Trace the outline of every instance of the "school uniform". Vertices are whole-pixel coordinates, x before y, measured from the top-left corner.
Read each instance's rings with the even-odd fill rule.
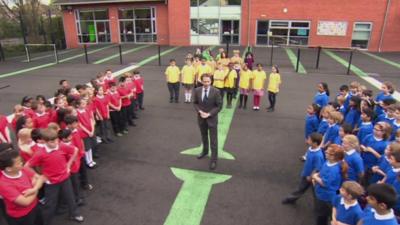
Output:
[[[6,116],[0,115],[0,143],[12,143],[11,132],[10,134],[10,129],[9,127],[11,126],[8,121]]]
[[[144,81],[142,77],[136,77],[134,76],[133,80],[135,84],[136,88],[136,92],[138,103],[138,107],[141,109],[145,109],[143,108],[144,92]]]
[[[35,113],[31,108],[23,106],[23,114],[28,117],[33,118],[35,117]]]
[[[372,148],[382,156],[384,155],[384,152],[388,144],[389,143],[385,140],[376,138],[372,133],[364,138],[364,140],[360,143],[366,147],[370,147]],[[362,156],[364,163],[365,169],[369,169],[373,167],[374,166],[378,165],[379,159],[375,157],[372,153],[368,152],[362,152],[361,156]]]
[[[346,204],[343,197],[341,195],[337,195],[334,199],[332,203],[333,207],[335,207],[336,211],[336,217],[335,219],[340,222],[343,223],[350,225],[357,225],[358,221],[362,218],[363,212],[358,202],[356,201],[352,204]]]
[[[20,145],[18,145],[20,155],[22,158],[24,162],[25,162],[29,161],[33,154],[34,154],[36,150],[37,149],[32,147],[36,145],[36,144],[33,140],[30,144],[22,146]],[[28,154],[27,150],[28,152],[29,150],[33,153],[32,154]]]
[[[79,171],[81,166],[85,166],[83,165],[81,165],[81,160],[85,154],[84,149],[81,148],[83,147],[82,145],[80,150],[72,141],[70,142],[61,142],[64,144],[68,146],[70,146],[74,148],[78,148],[78,155],[77,155],[75,160],[71,166],[70,174],[71,184],[72,186],[75,199],[75,201],[82,199],[82,195],[80,190]]]
[[[103,141],[107,141],[112,140],[111,137],[111,133],[110,135],[111,130],[110,113],[108,105],[110,101],[109,95],[105,95],[101,96],[97,95],[94,99],[94,101],[93,102],[97,113],[101,115],[102,119],[98,121],[98,125],[100,129],[100,135]]]
[[[229,70],[225,70],[227,69],[219,70],[219,69],[215,71],[213,77],[214,77],[213,86],[217,88],[220,92],[221,98],[223,101],[225,90],[224,85],[224,81],[227,75],[228,71]]]
[[[22,195],[25,190],[33,188],[32,180],[35,174],[31,170],[27,168],[23,168],[16,177],[9,177],[6,173],[2,171],[0,177],[0,195],[2,196],[5,206],[7,216],[7,220],[10,225],[37,225],[41,224],[40,218],[40,214],[38,206],[38,200],[37,198],[31,203],[27,206],[22,206],[15,203],[15,201],[18,197]]]
[[[364,172],[364,166],[363,161],[359,153],[354,149],[351,150],[347,151],[346,150],[344,160],[346,161],[349,167],[348,170],[348,180],[353,181],[359,182],[361,180],[360,179],[359,175]]]
[[[76,129],[72,130],[72,139],[71,141],[74,146],[78,148],[78,153],[77,158],[79,158],[74,165],[74,169],[71,168],[71,174],[73,170],[75,173],[79,173],[79,180],[78,184],[74,184],[75,181],[76,183],[76,178],[71,179],[73,185],[78,185],[80,181],[80,186],[84,187],[88,185],[89,181],[87,171],[85,164],[85,149],[83,139],[81,138],[80,131],[80,127]],[[79,164],[78,165],[78,160],[79,162]],[[74,193],[76,193],[75,190]]]
[[[321,168],[324,163],[324,157],[321,149],[319,148],[314,149],[310,147],[309,147],[306,153],[306,159],[304,163],[303,169],[301,173],[301,180],[296,191],[294,191],[288,199],[290,200],[288,201],[295,201],[303,195],[308,189],[311,185],[311,182],[307,180],[307,177],[311,176],[313,172],[318,172]]]
[[[334,143],[335,139],[339,136],[339,129],[340,129],[339,125],[335,123],[336,124],[328,125],[328,128],[324,136],[324,143],[322,144],[325,144],[329,142]]]
[[[127,87],[119,86],[117,90],[120,95],[122,100],[121,113],[121,121],[123,121],[121,124],[123,130],[127,130],[127,127],[128,123],[133,123],[129,115],[129,108],[131,104],[131,100],[129,96],[131,93],[131,89],[130,91]]]
[[[315,212],[317,216],[317,225],[327,224],[329,216],[331,215],[332,204],[331,204],[337,192],[340,188],[342,182],[341,171],[341,166],[338,162],[334,163],[326,162],[322,167],[319,173],[321,179],[324,185],[323,186],[318,183],[317,182],[314,188],[315,192]]]
[[[367,207],[366,207],[364,211],[361,219],[363,223],[361,224],[366,225],[398,225],[396,218],[394,214],[394,212],[391,208],[390,213],[389,213],[385,215],[380,215],[376,213],[375,209],[374,209],[369,206]]]
[[[400,168],[395,168],[391,166],[390,168],[383,172],[387,173],[386,174],[386,179],[385,183],[390,185],[394,185],[393,184],[395,181],[400,172]]]
[[[34,118],[33,119],[34,127],[37,128],[47,128],[48,124],[51,122],[51,118],[49,114],[45,112],[41,113],[37,113],[36,111]]]
[[[48,180],[44,186],[46,202],[43,209],[43,217],[44,225],[52,224],[52,220],[60,197],[67,203],[70,216],[73,217],[79,216],[79,211],[76,204],[73,192],[72,183],[71,185],[70,175],[67,170],[67,163],[70,158],[74,154],[75,148],[61,143],[55,148],[50,148],[45,145],[44,148],[40,148],[33,156],[28,163],[32,167],[40,167],[42,171],[42,174],[48,178]]]
[[[179,101],[179,81],[180,69],[176,66],[168,66],[165,72],[165,73],[167,76],[167,85],[170,95],[170,101],[171,103],[174,99],[176,103],[177,102]]]
[[[114,134],[121,133],[125,127],[124,122],[124,121],[121,117],[121,110],[117,111],[117,110],[113,108],[109,105],[110,117],[112,126],[114,133]],[[121,102],[121,97],[118,91],[112,92],[113,91],[108,91],[108,94],[110,101],[111,104],[117,107],[120,107],[122,103]]]
[[[373,133],[373,124],[370,122],[362,122],[359,127],[359,129],[357,135],[358,139],[360,142],[367,136]]]
[[[386,99],[394,99],[392,95],[391,94],[387,95],[383,95],[385,94],[383,92],[379,92],[376,97],[375,100],[375,102],[381,102]],[[378,116],[384,112],[383,108],[378,104],[377,104],[375,108],[375,112],[377,116]]]
[[[130,90],[131,94],[130,101],[131,99],[131,103],[128,108],[128,113],[129,119],[128,121],[129,125],[133,125],[133,119],[137,119],[136,112],[135,113],[137,102],[136,91],[136,87],[134,82],[132,81],[126,83],[126,87]]]
[[[328,123],[327,119],[323,118],[320,122],[318,127],[317,132],[323,135],[325,135],[326,132],[329,127],[329,123]]]
[[[397,195],[396,196],[396,203],[394,207],[393,208],[396,214],[396,215],[400,214],[400,183],[399,179],[395,179],[395,180],[392,186],[393,186],[396,191]]]
[[[391,125],[392,125],[395,120],[395,118],[392,118],[388,117],[387,113],[383,111],[380,115],[376,118],[375,123],[381,122],[385,122]]]
[[[235,95],[236,81],[238,79],[238,75],[236,71],[237,70],[230,70],[228,73],[226,79],[225,77],[224,87],[227,94],[227,105],[230,106],[234,95]]]
[[[396,134],[397,132],[400,128],[400,123],[397,123],[397,122],[395,119],[392,124],[392,135],[391,133],[390,141],[394,141],[396,138]]]
[[[182,74],[182,79],[181,81],[183,85],[186,89],[192,89],[194,86],[196,71],[195,67],[192,65],[184,65],[181,72]]]
[[[314,97],[313,103],[317,104],[321,108],[326,107],[324,106],[328,105],[329,101],[329,96],[325,93],[327,92],[321,92],[323,93],[318,92]]]
[[[267,78],[265,71],[263,71],[253,70],[252,75],[253,85],[252,83],[253,91],[253,99],[255,108],[260,106],[260,102],[261,96],[265,95],[264,94],[264,89],[265,81]]]
[[[110,87],[110,83],[117,83],[117,79],[116,81],[115,77],[111,76],[106,76],[104,79],[104,81],[107,87],[106,89],[107,91]]]
[[[273,109],[274,109],[276,102],[276,97],[279,91],[279,87],[281,83],[281,78],[279,73],[271,73],[269,76],[269,80],[267,89],[268,93],[269,103],[270,101],[270,108]]]
[[[308,139],[309,135],[314,132],[316,132],[318,130],[319,122],[318,117],[314,114],[307,114],[305,118],[305,139]]]
[[[352,128],[355,128],[358,123],[360,119],[361,112],[353,107],[351,107],[346,114],[344,118],[344,123],[346,123],[352,126]]]
[[[392,167],[389,162],[389,160],[387,156],[385,155],[378,160],[378,166],[381,171],[385,172],[391,169]],[[369,180],[368,180],[370,184],[375,183],[376,183],[380,180],[382,180],[383,176],[377,173],[373,173]]]

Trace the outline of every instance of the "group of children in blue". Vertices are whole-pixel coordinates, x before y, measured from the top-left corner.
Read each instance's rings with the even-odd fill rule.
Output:
[[[0,213],[9,225],[51,225],[56,212],[68,211],[70,220],[77,222],[83,222],[85,218],[81,215],[79,207],[85,204],[83,190],[92,190],[93,186],[90,182],[88,168],[95,168],[97,164],[93,158],[98,158],[100,145],[115,142],[117,137],[128,134],[129,126],[135,126],[136,111],[143,110],[144,82],[138,70],[123,74],[117,81],[110,69],[98,74],[97,78],[91,80],[91,85],[79,84],[72,88],[67,80],[59,81],[60,87],[51,101],[40,95],[35,98],[26,96],[22,99],[22,103],[15,106],[13,115],[8,117],[0,114]]]
[[[400,213],[400,105],[393,96],[395,89],[392,83],[388,82],[383,83],[380,91],[374,99],[373,92],[357,82],[352,82],[348,85],[342,85],[337,95],[332,99],[329,91],[328,84],[321,82],[311,105],[307,106],[307,114],[305,120],[305,140],[309,147],[305,155],[300,158],[304,163],[299,184],[296,190],[282,200],[282,204],[293,204],[312,186],[314,197],[314,205],[317,225],[345,225],[397,225]]]

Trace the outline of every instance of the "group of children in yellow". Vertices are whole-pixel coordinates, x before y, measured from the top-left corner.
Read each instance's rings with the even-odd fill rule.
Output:
[[[228,55],[223,48],[220,48],[218,53],[214,59],[209,49],[200,54],[188,54],[185,59],[185,65],[180,69],[176,64],[176,59],[170,59],[170,64],[166,69],[165,73],[166,77],[167,85],[170,95],[170,103],[179,103],[180,87],[181,83],[184,89],[185,103],[191,103],[193,88],[202,86],[201,79],[203,75],[207,74],[212,76],[213,86],[219,90],[223,100],[226,95],[226,108],[232,108],[232,100],[239,94],[239,108],[247,109],[248,95],[253,94],[253,110],[260,110],[261,98],[267,90],[270,107],[266,108],[270,112],[274,111],[276,102],[276,97],[279,91],[281,83],[281,78],[277,65],[272,66],[268,81],[267,89],[265,91],[267,76],[262,64],[258,63],[253,70],[254,56],[251,52],[246,52],[244,59],[240,55],[240,50],[233,50],[233,56],[229,58]]]

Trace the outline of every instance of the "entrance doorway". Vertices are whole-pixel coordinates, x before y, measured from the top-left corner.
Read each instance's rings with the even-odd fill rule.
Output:
[[[220,41],[221,44],[225,44],[227,43],[236,45],[239,44],[239,37],[240,25],[239,20],[221,20],[221,24]]]

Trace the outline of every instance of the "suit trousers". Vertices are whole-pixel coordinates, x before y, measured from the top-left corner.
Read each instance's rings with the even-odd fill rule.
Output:
[[[199,125],[201,133],[203,146],[203,153],[207,153],[207,155],[209,151],[209,147],[211,147],[211,161],[217,161],[218,155],[218,140],[217,129],[217,125],[210,127],[207,122],[206,120],[199,119]]]

